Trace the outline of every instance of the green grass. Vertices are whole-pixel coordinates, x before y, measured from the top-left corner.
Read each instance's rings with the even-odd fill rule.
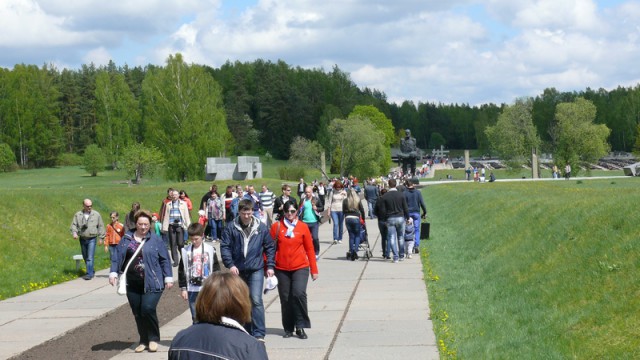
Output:
[[[197,209],[201,197],[208,191],[211,182],[199,181],[178,183],[157,179],[147,180],[141,185],[129,185],[125,174],[120,171],[107,171],[99,173],[97,177],[91,177],[78,167],[56,168],[18,171],[11,173],[0,173],[0,187],[3,200],[0,205],[4,220],[0,225],[0,273],[4,274],[0,282],[0,300],[84,275],[84,268],[78,274],[72,256],[80,253],[79,243],[70,236],[69,229],[73,214],[81,209],[83,198],[93,199],[94,209],[100,212],[104,220],[108,221],[109,211],[119,211],[122,220],[134,201],[138,201],[145,210],[158,211],[168,187],[186,190]],[[287,162],[272,160],[263,164],[264,178],[245,181],[215,181],[221,192],[228,184],[253,184],[259,190],[263,183],[278,195],[283,181],[277,178],[277,168]],[[96,269],[109,268],[108,254],[104,254],[103,247],[96,246]],[[310,170],[310,176],[316,174]]]
[[[635,206],[640,200],[640,179],[627,179],[620,181],[607,180],[496,183],[486,187],[469,184],[439,185],[423,189],[431,220],[431,239],[425,242],[428,254],[423,254],[432,315],[443,358],[480,359],[630,359],[640,357],[640,292],[638,282],[640,266],[638,236],[639,216]]]

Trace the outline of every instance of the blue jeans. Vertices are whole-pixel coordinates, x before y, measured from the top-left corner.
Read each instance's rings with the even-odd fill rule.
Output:
[[[415,235],[414,241],[414,247],[418,247],[420,243],[420,228],[421,222],[420,213],[418,212],[410,212],[409,215],[413,220],[414,231]]]
[[[341,241],[343,237],[343,227],[344,215],[342,211],[331,211],[331,216],[333,224],[333,236],[334,240],[339,240]]]
[[[86,271],[88,276],[93,277],[95,272],[94,271],[94,258],[96,242],[96,238],[80,239],[80,243],[82,255],[86,265]]]
[[[387,219],[388,245],[393,253],[393,260],[398,260],[399,256],[401,259],[404,255],[404,241],[405,221],[404,217],[391,217]]]
[[[320,248],[318,232],[319,224],[318,222],[308,223],[304,222],[308,227],[312,237],[315,253],[315,255],[319,255]]]
[[[367,201],[368,205],[368,210],[369,218],[372,219],[376,217],[375,210],[375,205],[377,200],[370,200],[372,201]]]
[[[195,292],[191,291],[192,292],[188,292],[188,299],[189,307],[191,312],[192,318],[192,322],[195,323],[196,312],[195,309],[195,303],[199,292]]]
[[[263,301],[264,272],[263,268],[255,271],[244,271],[239,274],[248,285],[252,304],[251,318],[251,323],[245,324],[245,328],[249,334],[255,337],[264,337],[266,333],[265,320],[265,313]]]
[[[222,226],[222,220],[209,219],[210,233],[211,238],[216,239],[220,239],[220,235],[223,227]]]
[[[349,235],[349,247],[351,253],[357,253],[361,238],[362,227],[360,223],[360,219],[355,217],[347,217],[345,220],[346,227]]]
[[[383,257],[388,257],[389,255],[388,234],[387,236],[388,232],[387,226],[385,221],[380,221],[380,218],[378,218],[378,227],[380,235],[383,254]]]
[[[157,308],[162,292],[139,292],[131,290],[127,286],[127,297],[135,319],[138,332],[140,338],[139,342],[142,344],[147,344],[151,341],[158,342],[160,341],[160,332],[159,323],[157,315]]]

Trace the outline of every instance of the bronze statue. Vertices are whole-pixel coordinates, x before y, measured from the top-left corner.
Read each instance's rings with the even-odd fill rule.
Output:
[[[405,137],[401,141],[400,148],[400,152],[398,156],[402,164],[402,169],[404,174],[406,174],[409,167],[411,170],[411,174],[415,176],[416,166],[416,162],[418,155],[417,147],[415,138],[411,137],[411,133],[410,129],[405,129]]]

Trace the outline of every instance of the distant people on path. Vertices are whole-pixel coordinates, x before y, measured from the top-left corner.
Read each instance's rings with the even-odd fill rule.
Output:
[[[215,241],[219,241],[221,237],[222,232],[223,228],[224,212],[225,212],[223,200],[218,195],[217,191],[213,191],[215,192],[211,192],[210,197],[207,201],[204,212],[210,231],[210,236],[211,240]]]
[[[247,285],[237,276],[227,271],[223,271],[212,275],[204,281],[201,291],[202,295],[197,298],[195,306],[196,310],[196,323],[185,329],[178,332],[171,343],[168,353],[168,360],[195,359],[211,359],[268,360],[265,344],[257,340],[243,328],[242,324],[250,322],[252,308]]]
[[[96,211],[92,209],[92,201],[89,199],[84,199],[83,204],[83,209],[77,212],[73,217],[70,229],[72,235],[74,239],[79,240],[81,251],[86,267],[86,273],[83,280],[92,280],[95,274],[94,267],[94,257],[97,237],[103,242],[106,235],[105,225],[100,214]]]
[[[299,182],[297,185],[297,194],[299,199],[301,199],[306,187],[307,187],[307,184],[305,183],[303,178],[300,178]]]
[[[314,195],[312,186],[307,186],[303,195],[300,201],[300,206],[298,216],[299,219],[307,225],[312,237],[315,254],[315,258],[319,259],[320,247],[318,232],[320,223],[320,215],[318,211],[318,199]]]
[[[367,180],[364,190],[365,199],[368,205],[368,215],[370,219],[376,218],[375,211],[376,202],[380,194],[379,188],[377,186],[374,180]]]
[[[119,242],[124,234],[124,225],[119,222],[119,213],[113,210],[110,214],[111,222],[106,227],[106,235],[104,241],[104,246],[105,252],[110,252],[110,260],[113,261],[116,254],[116,247]]]
[[[125,217],[124,226],[124,233],[128,232],[132,230],[135,230],[135,215],[138,210],[140,210],[140,203],[138,202],[133,202],[131,206],[131,210],[129,211]]]
[[[182,254],[178,270],[178,281],[181,291],[181,297],[188,302],[192,317],[192,321],[195,322],[196,316],[196,310],[195,306],[196,300],[205,279],[215,272],[220,271],[220,266],[214,247],[203,242],[204,234],[204,226],[199,223],[192,223],[187,229],[189,237],[191,243],[182,249]]]
[[[269,226],[273,223],[274,219],[274,202],[276,198],[275,194],[270,190],[268,188],[266,184],[263,184],[261,188],[261,192],[259,193],[259,197],[263,208],[263,212],[264,216],[261,220]]]
[[[231,206],[234,198],[238,196],[236,194],[233,190],[235,189],[230,185],[226,187],[225,193],[224,193],[221,198],[224,204],[224,211],[225,217],[224,215],[225,224],[231,223],[235,217],[231,210]]]
[[[118,245],[117,250],[117,258],[112,261],[109,278],[109,283],[114,286],[126,267],[127,298],[135,320],[139,337],[139,344],[134,351],[140,353],[147,349],[151,352],[157,352],[160,336],[160,330],[157,312],[157,306],[164,289],[170,289],[173,285],[173,277],[170,258],[166,247],[160,237],[150,231],[152,214],[146,210],[140,210],[135,214],[136,224],[136,229],[125,234]]]
[[[559,170],[556,164],[554,164],[552,168],[552,178],[554,179],[558,179],[559,177]]]
[[[325,208],[325,197],[327,193],[327,189],[325,186],[324,182],[320,182],[317,186],[317,194],[319,201],[319,211],[322,212]]]
[[[490,177],[489,182],[495,182],[496,178],[493,172],[490,172]]]
[[[285,333],[284,338],[292,337],[294,332],[300,339],[308,339],[304,329],[311,327],[307,304],[307,287],[309,276],[315,281],[318,277],[318,269],[316,261],[316,255],[312,237],[308,226],[297,217],[298,210],[295,201],[287,201],[284,205],[284,217],[271,226],[270,233],[276,244],[275,263],[275,275],[278,280],[278,291],[281,305],[282,323]]]
[[[295,198],[291,196],[291,190],[292,192],[290,185],[284,184],[281,189],[283,194],[275,199],[274,206],[274,214],[275,220],[281,220],[284,215],[284,204],[288,201],[293,201],[296,205],[297,209],[297,202]]]
[[[390,259],[389,253],[388,236],[388,232],[386,222],[386,217],[384,213],[381,209],[382,204],[379,200],[376,204],[375,212],[377,220],[377,223],[380,235],[382,250],[384,259]],[[384,187],[380,192],[380,197],[384,196],[388,190]]]
[[[329,213],[331,220],[333,223],[333,244],[341,244],[342,242],[344,228],[343,225],[344,221],[343,206],[343,200],[347,198],[347,193],[344,188],[343,184],[338,180],[336,180],[333,185],[333,189],[330,194],[329,201]]]
[[[187,228],[191,223],[189,212],[186,203],[179,199],[179,193],[177,190],[173,190],[170,194],[171,200],[165,204],[164,209],[165,212],[163,218],[162,227],[162,231],[167,233],[173,262],[172,266],[177,268],[179,261],[179,255],[184,245],[185,238],[184,236]]]
[[[411,250],[415,249],[415,253],[419,253],[420,239],[420,231],[421,219],[425,218],[427,214],[427,211],[421,192],[415,188],[415,185],[410,180],[405,183],[405,190],[403,194],[406,200],[409,212],[409,216],[413,219],[412,224],[414,228],[414,245]]]
[[[248,332],[259,340],[263,341],[266,333],[265,320],[265,313],[262,295],[265,273],[269,277],[274,276],[275,258],[275,247],[266,225],[253,215],[252,202],[246,199],[239,201],[239,216],[224,229],[220,246],[221,255],[224,266],[234,274],[240,276],[248,284],[252,305],[251,323],[244,325]],[[266,256],[266,268],[263,256]]]
[[[352,262],[358,259],[358,249],[361,241],[363,228],[362,228],[365,217],[365,212],[358,194],[354,189],[349,189],[347,196],[343,201],[343,207],[342,211],[344,215],[345,223],[349,237],[349,257]]]
[[[396,263],[400,260],[404,260],[404,240],[405,222],[410,218],[406,200],[402,193],[397,190],[396,185],[396,179],[389,179],[389,189],[387,193],[378,200],[382,202],[380,208],[386,219],[388,234],[388,245],[393,253],[393,262]]]
[[[571,170],[572,172],[571,166],[568,162],[565,167],[565,177],[567,180],[570,179],[571,175]]]

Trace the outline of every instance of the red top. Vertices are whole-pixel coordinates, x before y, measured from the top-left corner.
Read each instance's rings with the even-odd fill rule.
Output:
[[[105,245],[117,245],[120,241],[122,236],[124,236],[124,227],[122,223],[116,222],[115,224],[109,223],[106,228]]]
[[[283,221],[276,222],[272,225],[270,233],[272,237],[277,240],[275,257],[276,269],[288,271],[292,271],[307,267],[310,267],[310,274],[318,274],[318,271],[312,237],[307,225],[301,221],[299,219],[293,231],[293,237],[286,237],[287,227]],[[280,228],[276,239],[276,234],[279,226]]]

